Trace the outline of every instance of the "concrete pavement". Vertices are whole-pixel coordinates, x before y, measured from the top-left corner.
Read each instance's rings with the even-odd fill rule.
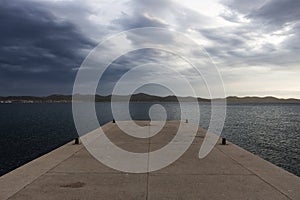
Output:
[[[134,174],[119,172],[104,165],[91,156],[83,145],[75,145],[71,142],[5,175],[0,178],[0,199],[102,199],[210,199],[214,200],[237,199],[262,199],[266,200],[287,199],[300,200],[300,178],[250,153],[231,143],[224,145],[217,144],[211,153],[203,159],[198,158],[199,149],[207,132],[200,127],[193,143],[183,156],[167,167],[152,173]],[[147,152],[159,149],[167,144],[174,136],[180,122],[169,121],[160,133],[150,138],[144,139],[139,139],[126,135],[113,123],[109,123],[103,126],[103,130],[110,139],[121,148],[136,152]],[[149,121],[138,121],[138,125],[149,126]]]

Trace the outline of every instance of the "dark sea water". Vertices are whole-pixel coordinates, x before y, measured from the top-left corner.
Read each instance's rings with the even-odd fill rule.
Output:
[[[227,116],[224,129],[222,135],[232,142],[288,171],[300,176],[300,104],[229,104],[227,108]],[[74,139],[77,135],[72,116],[72,105],[69,103],[51,103],[47,104],[0,104],[0,176]],[[141,120],[149,119],[148,111],[153,103],[132,103],[130,106],[130,112],[133,119]],[[98,119],[101,125],[111,121],[113,117],[110,111],[110,103],[97,103],[96,108]],[[210,119],[210,104],[206,103],[200,103],[200,125],[207,129]],[[167,111],[167,115],[168,119],[180,119],[181,114],[179,105],[176,103],[161,103]],[[190,121],[198,117],[195,111],[195,104],[190,103],[186,103],[188,113],[182,113],[189,115]],[[92,130],[97,127],[89,127]]]

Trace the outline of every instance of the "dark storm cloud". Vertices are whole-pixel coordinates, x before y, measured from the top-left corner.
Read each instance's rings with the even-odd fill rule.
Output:
[[[123,75],[131,70],[136,67],[145,67],[141,74],[136,75],[132,81],[142,81],[150,77],[154,81],[163,77],[163,79],[178,79],[178,75],[170,74],[167,68],[170,67],[179,73],[183,76],[187,76],[192,82],[195,75],[198,79],[197,71],[193,68],[187,62],[177,55],[167,52],[163,50],[148,48],[149,49],[141,49],[134,51],[122,56],[117,59],[107,68],[100,81],[98,87],[97,93],[107,95],[111,94],[116,84]],[[153,70],[151,66],[156,64],[160,65],[161,71]],[[162,94],[157,90],[151,91],[156,94]],[[128,91],[123,91],[123,94],[129,94]],[[182,68],[185,68],[183,72]],[[163,94],[168,96],[169,94]],[[185,67],[181,67],[184,65]]]
[[[296,0],[273,0],[269,1],[263,0],[256,0],[252,1],[244,0],[223,0],[222,3],[227,7],[227,11],[220,15],[224,18],[224,19],[239,25],[237,29],[222,29],[200,30],[201,34],[203,35],[208,39],[216,43],[212,46],[207,48],[209,52],[224,60],[220,62],[226,63],[231,66],[239,66],[242,62],[247,63],[250,65],[275,65],[272,69],[276,70],[278,66],[283,66],[280,68],[284,68],[284,65],[299,62],[297,55],[299,52],[300,29],[299,31],[300,15],[300,1]],[[273,37],[284,37],[283,42],[276,43],[276,38]],[[269,39],[265,41],[263,37],[269,37]],[[258,42],[263,40],[263,44]]]
[[[299,21],[300,19],[300,1],[298,0],[274,0],[268,2],[258,9],[249,14],[248,17],[253,19],[260,20],[271,25],[273,25],[280,28],[281,27],[287,24]]]
[[[245,0],[221,0],[220,2],[224,5],[228,7],[232,11],[234,11],[245,14],[246,15],[253,11],[254,10],[258,9],[268,0],[251,0],[253,1]]]
[[[168,62],[173,61],[174,63],[175,59],[174,56],[166,52],[159,50],[148,48],[150,49],[142,49],[133,51],[116,59],[106,70],[100,80],[98,89],[97,93],[108,95],[111,94],[117,81],[127,72],[128,72],[135,67],[151,63],[155,63],[168,65]],[[154,72],[147,72],[150,74],[147,74],[149,76],[153,75]],[[141,74],[141,77],[145,75],[145,74]],[[136,77],[138,80],[140,77]]]
[[[223,17],[230,21],[237,21],[237,14],[242,14],[246,18],[252,20],[253,24],[256,24],[259,28],[264,29],[271,29],[269,30],[279,29],[286,25],[290,25],[290,24],[299,22],[300,18],[300,0],[273,0],[269,1],[265,0],[255,0],[251,1],[245,0],[226,0],[222,3],[229,8],[228,13],[224,13]]]
[[[43,86],[51,85],[56,86],[60,85],[60,91],[71,93],[70,82],[74,80],[75,71],[71,69],[79,66],[85,55],[82,50],[90,49],[94,46],[94,42],[84,37],[73,24],[62,20],[58,19],[48,11],[40,4],[27,1],[13,1],[3,1],[0,8],[0,30],[0,78],[0,95],[10,95],[27,93],[30,89],[23,86],[33,87],[31,85],[36,85],[31,93],[40,93],[44,90]],[[8,85],[13,85],[10,91],[6,91]]]
[[[299,53],[299,43],[297,37],[299,36],[294,35],[283,42],[277,46],[271,43],[265,43],[258,47],[260,48],[255,48],[249,44],[256,42],[259,38],[252,38],[249,35],[251,29],[247,26],[243,27],[240,27],[239,30],[227,30],[226,28],[222,29],[199,29],[198,31],[205,37],[209,40],[214,42],[213,45],[207,46],[205,48],[213,59],[219,63],[221,67],[226,67],[231,68],[245,66],[246,69],[249,66],[268,66],[272,65],[271,70],[285,69],[288,70],[287,65],[300,62],[300,58],[296,55]],[[259,30],[258,32],[265,34],[263,31]]]
[[[291,53],[295,53],[294,58],[298,57],[297,54],[299,54],[300,48],[299,49],[300,43],[300,0],[273,0],[265,4],[259,9],[254,11],[247,16],[257,23],[262,23],[267,29],[267,31],[272,30],[279,30],[289,26],[289,30],[282,34],[289,35],[289,38],[282,43],[281,48],[290,51]],[[279,35],[281,33],[276,33]]]
[[[214,41],[218,44],[223,45],[227,47],[231,47],[238,48],[245,47],[245,40],[247,40],[246,36],[240,34],[240,31],[233,32],[229,30],[223,29],[209,28],[211,29],[198,29],[199,32],[206,38],[212,41]],[[226,35],[226,37],[222,37],[222,35]]]
[[[26,94],[41,95],[55,93],[71,93],[74,79],[78,68],[89,51],[99,42],[115,34],[132,28],[151,27],[166,28],[184,33],[199,41],[219,65],[221,70],[230,76],[231,71],[226,69],[238,68],[235,72],[237,77],[250,67],[260,66],[270,68],[270,72],[276,70],[300,72],[295,69],[300,61],[299,52],[300,43],[299,0],[216,0],[225,13],[216,7],[216,15],[201,11],[207,7],[201,1],[195,3],[195,10],[188,2],[168,0],[130,0],[126,1],[68,0],[55,1],[51,0],[2,0],[0,10],[0,95],[19,95]],[[125,73],[134,66],[151,62],[158,62],[162,59],[167,64],[175,63],[173,56],[165,56],[153,51],[146,50],[131,53],[115,61],[103,77],[101,84],[104,93],[109,94],[117,80]],[[127,45],[131,47],[147,43],[153,43],[163,45],[172,45],[178,49],[179,39],[167,34],[146,33],[140,34],[127,34],[124,43],[113,43],[103,56],[108,55],[112,52],[119,52]],[[187,52],[193,52],[189,45],[184,48]],[[186,66],[181,66],[183,71],[190,71]],[[197,7],[198,3],[204,6]]]

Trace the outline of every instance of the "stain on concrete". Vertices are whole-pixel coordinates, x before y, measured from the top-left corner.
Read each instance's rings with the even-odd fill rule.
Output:
[[[80,188],[86,185],[85,183],[81,182],[77,182],[68,184],[64,185],[59,186],[61,187],[70,188]]]

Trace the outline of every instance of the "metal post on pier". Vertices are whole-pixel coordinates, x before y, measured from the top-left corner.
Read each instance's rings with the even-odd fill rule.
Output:
[[[77,145],[81,142],[79,142],[79,138],[75,138],[75,145]]]
[[[226,138],[222,138],[222,145],[226,145]]]

